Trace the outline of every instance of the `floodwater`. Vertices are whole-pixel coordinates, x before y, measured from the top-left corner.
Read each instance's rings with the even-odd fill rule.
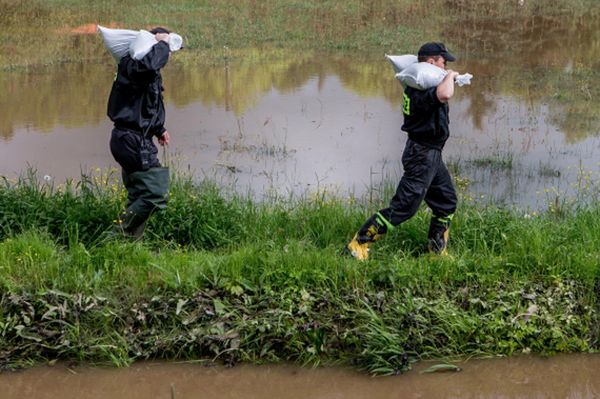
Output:
[[[177,64],[177,53],[163,71],[167,109],[167,127],[173,138],[169,150],[162,155],[198,179],[209,178],[228,189],[260,198],[309,195],[318,190],[345,196],[362,196],[390,181],[394,186],[402,173],[400,158],[407,137],[400,129],[403,119],[401,111],[402,90],[383,54],[369,57],[346,54],[300,54],[261,63],[239,58],[215,67]],[[600,197],[600,112],[597,102],[600,55],[599,19],[531,19],[520,25],[509,22],[452,24],[445,40],[460,59],[452,68],[475,75],[471,86],[458,87],[451,103],[451,136],[443,153],[452,173],[468,183],[465,199],[541,210],[550,203],[571,200],[589,201]],[[32,167],[48,180],[60,182],[98,168],[116,167],[107,147],[111,126],[105,114],[106,102],[116,69],[108,54],[102,63],[48,67],[25,71],[0,73],[0,175],[12,178]]]
[[[456,364],[462,371],[454,371],[425,373],[435,363],[422,363],[406,374],[388,377],[371,377],[354,370],[335,368],[310,369],[284,365],[268,366],[206,367],[198,364],[154,363],[138,363],[123,369],[56,366],[52,367],[39,367],[12,373],[0,373],[0,396],[4,399],[30,398],[41,399],[59,398],[96,399],[104,398],[119,399],[181,399],[190,398],[213,399],[270,399],[275,398],[298,399],[363,399],[471,399],[590,399],[600,397],[600,355],[562,355],[548,358],[531,357],[527,356],[492,360],[473,360]]]

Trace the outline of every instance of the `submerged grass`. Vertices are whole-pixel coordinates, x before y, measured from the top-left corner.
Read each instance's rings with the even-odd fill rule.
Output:
[[[144,242],[135,243],[104,237],[125,198],[110,175],[90,176],[61,187],[53,187],[31,175],[14,182],[5,181],[0,190],[0,368],[11,368],[59,358],[126,365],[138,359],[209,359],[232,364],[239,361],[266,362],[290,360],[312,365],[340,363],[356,365],[378,375],[402,372],[418,359],[499,354],[573,352],[598,350],[598,293],[600,246],[595,238],[600,227],[600,208],[595,206],[526,218],[516,211],[462,205],[453,224],[450,257],[438,258],[421,253],[430,214],[424,209],[374,247],[372,259],[363,264],[340,255],[340,250],[371,210],[379,204],[323,195],[268,204],[224,193],[207,183],[199,184],[184,176],[175,176],[168,211],[154,215]]]

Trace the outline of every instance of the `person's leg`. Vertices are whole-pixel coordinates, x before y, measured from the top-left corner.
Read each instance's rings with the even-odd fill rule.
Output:
[[[147,171],[141,171],[128,174],[123,173],[123,181],[128,191],[130,202],[125,210],[121,215],[119,219],[119,225],[124,233],[137,239],[141,238],[144,231],[146,222],[153,212],[158,209],[165,209],[168,201],[169,179],[169,172],[168,168],[152,168]]]
[[[131,236],[136,239],[140,239],[144,231],[146,222],[153,210],[152,204],[148,203],[144,198],[147,191],[143,181],[139,179],[139,175],[145,173],[140,171],[129,174],[122,172],[122,179],[128,194],[128,202],[126,208],[119,217],[118,223],[124,234]]]
[[[457,195],[450,175],[444,163],[441,159],[437,168],[437,172],[428,190],[424,200],[432,211],[432,215],[428,235],[428,247],[430,251],[438,254],[442,254],[446,252],[449,236],[449,228],[457,206]]]
[[[368,258],[368,246],[394,227],[414,216],[426,194],[428,188],[435,175],[435,169],[431,166],[436,164],[439,155],[439,151],[418,144],[410,140],[408,140],[402,158],[404,174],[390,203],[389,207],[382,209],[371,216],[362,226],[348,245],[347,249],[355,258],[363,260]]]
[[[141,136],[131,132],[119,130],[115,128],[112,131],[110,142],[110,150],[115,160],[121,167],[125,173],[132,173],[141,170],[140,164],[141,166],[139,152],[141,141]]]
[[[128,200],[126,209],[119,216],[116,227],[120,231],[129,236],[139,239],[143,233],[147,219],[156,208],[166,208],[166,195],[168,191],[168,170],[165,175],[161,170],[157,155],[158,150],[151,139],[147,139],[147,144],[150,148],[152,168],[146,171],[142,170],[139,150],[142,143],[141,135],[131,132],[114,129],[111,136],[110,147],[113,156],[123,169],[122,174],[123,183],[128,193]]]

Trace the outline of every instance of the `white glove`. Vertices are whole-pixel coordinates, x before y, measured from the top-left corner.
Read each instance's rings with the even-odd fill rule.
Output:
[[[461,87],[465,85],[470,85],[473,75],[469,74],[470,73],[466,73],[462,75],[457,75],[455,79],[455,82]]]
[[[159,33],[155,35],[156,42],[162,40],[168,43],[170,48],[170,51],[174,52],[180,50],[183,46],[183,40],[181,36],[175,33],[165,34],[167,33]]]
[[[171,33],[169,36],[169,46],[171,51],[176,51],[180,50],[183,46],[183,40],[181,36],[175,33]]]

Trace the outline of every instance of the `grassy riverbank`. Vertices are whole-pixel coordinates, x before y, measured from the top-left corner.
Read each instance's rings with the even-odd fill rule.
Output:
[[[100,59],[107,54],[96,34],[85,34],[91,25],[99,23],[109,26],[134,29],[163,25],[184,34],[187,50],[179,57],[179,62],[218,62],[225,58],[246,55],[244,49],[261,48],[261,56],[270,57],[272,51],[288,50],[288,56],[299,50],[345,50],[365,52],[413,52],[421,42],[435,38],[445,40],[452,46],[454,40],[464,40],[464,37],[446,37],[455,25],[475,25],[479,22],[496,23],[509,20],[519,26],[531,17],[542,18],[568,17],[576,20],[578,16],[597,12],[598,8],[594,0],[528,0],[521,2],[442,0],[425,1],[391,0],[376,1],[348,0],[344,1],[294,0],[195,1],[177,0],[150,5],[142,1],[129,1],[125,3],[114,0],[85,1],[77,0],[0,0],[0,18],[3,28],[0,34],[0,67],[8,68],[68,62],[88,62]],[[511,38],[501,38],[500,41],[510,42]]]
[[[2,369],[60,358],[125,365],[137,359],[151,358],[265,362],[291,360],[309,364],[348,363],[375,373],[396,373],[421,359],[502,354],[592,351],[598,348],[598,289],[600,245],[596,239],[600,223],[600,208],[570,209],[532,215],[486,207],[461,206],[452,229],[451,257],[437,258],[422,253],[429,214],[424,210],[373,248],[373,259],[363,264],[339,255],[340,250],[369,212],[382,204],[377,198],[371,204],[357,199],[339,199],[326,195],[260,204],[245,198],[226,195],[210,185],[198,186],[185,177],[176,178],[168,211],[154,216],[143,244],[103,237],[125,198],[111,175],[91,176],[71,186],[52,187],[33,178],[4,184],[0,188],[0,362]]]

